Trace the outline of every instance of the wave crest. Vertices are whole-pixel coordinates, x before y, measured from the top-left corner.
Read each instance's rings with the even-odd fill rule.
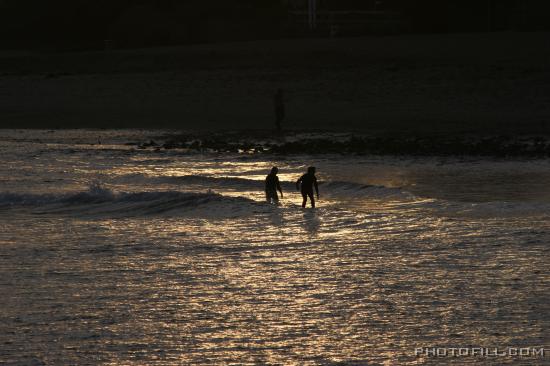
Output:
[[[33,209],[33,213],[69,213],[75,215],[84,214],[109,214],[117,216],[135,216],[172,213],[177,214],[194,211],[204,208],[204,212],[209,211],[222,216],[250,211],[251,205],[260,205],[254,201],[243,197],[229,197],[210,191],[202,193],[171,191],[115,192],[98,184],[93,183],[87,191],[61,194],[33,194],[4,192],[0,194],[0,209],[5,209],[26,207]]]

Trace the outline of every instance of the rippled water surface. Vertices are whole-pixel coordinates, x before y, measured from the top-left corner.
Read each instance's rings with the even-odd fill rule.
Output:
[[[550,347],[550,279],[548,246],[550,237],[550,161],[526,161],[435,158],[311,156],[282,157],[185,153],[181,151],[135,150],[125,142],[149,139],[146,131],[0,131],[0,295],[0,365],[337,365],[506,364],[535,365],[550,364],[550,349],[546,357],[465,357],[441,359],[415,355],[416,347]],[[317,210],[303,209],[293,183],[308,165],[317,165],[321,197]],[[262,182],[272,165],[278,165],[285,195],[280,208],[264,203]]]

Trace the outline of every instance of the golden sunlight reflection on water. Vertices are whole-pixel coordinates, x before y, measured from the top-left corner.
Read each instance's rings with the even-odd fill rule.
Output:
[[[33,262],[14,264],[10,269],[15,273],[28,269],[26,277],[19,278],[20,284],[33,280],[34,287],[18,286],[28,299],[47,289],[49,301],[37,301],[31,308],[46,315],[47,324],[29,315],[22,320],[21,328],[39,336],[46,329],[64,345],[50,349],[51,359],[93,357],[103,364],[271,364],[299,365],[330,364],[355,361],[361,364],[418,364],[428,360],[417,359],[412,353],[419,344],[511,344],[517,339],[546,340],[543,328],[521,325],[525,321],[540,325],[546,304],[536,300],[548,278],[545,255],[541,257],[537,243],[520,249],[509,234],[518,229],[517,222],[469,222],[469,231],[463,231],[465,223],[432,218],[391,217],[353,230],[338,228],[358,217],[335,220],[327,209],[315,213],[281,209],[283,227],[272,222],[271,213],[234,219],[211,220],[186,218],[104,220],[93,224],[73,222],[76,237],[59,245],[53,233],[65,222],[53,220],[40,230],[44,233],[42,261],[58,258],[53,266],[50,262],[40,277],[31,276],[36,269]],[[76,327],[66,330],[67,313],[79,320]],[[81,349],[91,338],[94,349]],[[458,364],[477,362],[463,359]]]
[[[498,201],[501,196],[518,189],[514,181],[499,181],[499,190],[491,200],[486,199],[491,187],[463,186],[452,181],[457,172],[483,174],[485,167],[455,164],[435,176],[429,161],[411,167],[396,160],[359,162],[360,158],[321,158],[313,163],[307,157],[275,161],[237,157],[230,161],[224,157],[148,155],[110,150],[83,156],[37,154],[34,164],[18,164],[15,157],[10,158],[10,183],[13,194],[1,196],[0,214],[0,291],[0,364],[31,364],[33,357],[47,364],[150,365],[384,365],[457,364],[523,365],[544,364],[544,360],[524,358],[451,358],[446,360],[414,356],[415,347],[448,346],[528,346],[549,345],[550,278],[548,248],[550,229],[547,206],[532,197],[519,201]],[[316,211],[299,208],[301,198],[293,184],[310,163],[320,166],[321,200]],[[286,197],[278,208],[264,203],[263,179],[273,164],[280,167]],[[96,177],[102,184],[94,192],[86,187]]]

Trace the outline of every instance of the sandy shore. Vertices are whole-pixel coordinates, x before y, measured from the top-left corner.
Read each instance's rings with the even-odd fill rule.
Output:
[[[274,123],[272,95],[279,86],[286,91],[287,129],[314,128],[412,135],[463,133],[544,133],[550,126],[550,33],[496,33],[429,36],[403,36],[331,40],[325,39],[269,41],[154,49],[71,53],[4,52],[0,54],[0,127],[39,127],[43,128],[90,127],[108,128],[129,127],[167,127],[188,130],[270,128]]]

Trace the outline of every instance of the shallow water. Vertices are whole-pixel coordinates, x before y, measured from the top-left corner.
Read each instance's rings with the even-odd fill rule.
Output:
[[[281,157],[184,153],[180,151],[133,150],[126,142],[148,139],[150,131],[11,131],[0,131],[0,248],[0,364],[197,365],[287,365],[550,364],[550,349],[547,357],[473,357],[437,358],[415,355],[416,347],[550,347],[549,315],[550,164],[544,160],[485,160],[466,158],[434,158],[311,156]],[[309,164],[318,166],[321,197],[318,210],[302,210],[292,183]],[[263,203],[262,181],[272,165],[280,166],[285,197],[280,208]]]

